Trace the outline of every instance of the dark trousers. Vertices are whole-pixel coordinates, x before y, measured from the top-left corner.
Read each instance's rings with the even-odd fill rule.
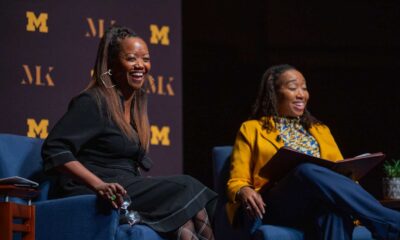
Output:
[[[283,179],[268,190],[261,192],[266,205],[266,213],[263,219],[263,223],[288,226],[301,229],[305,232],[305,239],[351,239],[353,230],[353,220],[358,219],[368,228],[376,239],[395,240],[400,240],[400,212],[395,211],[382,206],[379,202],[359,185],[350,179],[325,168],[312,164],[306,163],[300,165]]]

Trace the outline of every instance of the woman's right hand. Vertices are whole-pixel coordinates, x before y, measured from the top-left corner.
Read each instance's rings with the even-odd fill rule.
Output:
[[[258,217],[262,220],[264,213],[265,215],[265,207],[266,205],[263,200],[260,194],[253,189],[253,188],[246,186],[247,187],[242,187],[239,191],[237,197],[240,202],[247,213],[250,216],[254,218]]]
[[[111,202],[112,206],[115,208],[119,208],[123,200],[122,196],[126,194],[126,190],[118,183],[106,183],[90,171],[78,161],[76,160],[68,162],[63,165],[58,166],[58,169],[62,172],[69,175],[73,178],[85,184],[93,190],[99,195],[105,199]]]
[[[127,192],[120,184],[116,183],[106,183],[104,182],[95,186],[94,185],[95,192],[102,197],[110,202],[114,208],[119,208],[121,205],[123,201],[123,197]]]

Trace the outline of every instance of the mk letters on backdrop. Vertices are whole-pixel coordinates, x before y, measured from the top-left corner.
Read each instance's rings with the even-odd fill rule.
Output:
[[[0,2],[1,12],[0,18],[4,24],[0,47],[3,59],[0,65],[2,76],[0,83],[0,95],[3,112],[0,122],[0,132],[23,135],[35,138],[46,138],[54,125],[65,112],[71,98],[79,94],[87,85],[90,80],[99,42],[106,29],[114,24],[130,27],[148,43],[152,62],[152,68],[149,78],[147,91],[149,95],[149,114],[151,125],[151,144],[150,155],[156,165],[149,175],[164,175],[182,172],[182,99],[181,90],[182,86],[181,69],[181,0],[149,0],[145,1],[131,0],[100,1],[90,0],[55,1],[5,0]]]

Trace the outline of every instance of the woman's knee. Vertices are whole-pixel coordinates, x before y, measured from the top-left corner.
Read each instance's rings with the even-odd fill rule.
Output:
[[[295,175],[304,177],[305,176],[312,176],[316,174],[317,173],[321,173],[321,171],[324,171],[324,168],[320,166],[310,163],[303,163],[299,165],[295,168]]]

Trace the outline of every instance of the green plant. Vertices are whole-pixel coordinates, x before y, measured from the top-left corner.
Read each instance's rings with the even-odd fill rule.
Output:
[[[396,178],[400,177],[400,160],[396,160],[392,159],[391,161],[386,161],[383,166],[384,167],[384,171],[387,177],[390,178]]]

